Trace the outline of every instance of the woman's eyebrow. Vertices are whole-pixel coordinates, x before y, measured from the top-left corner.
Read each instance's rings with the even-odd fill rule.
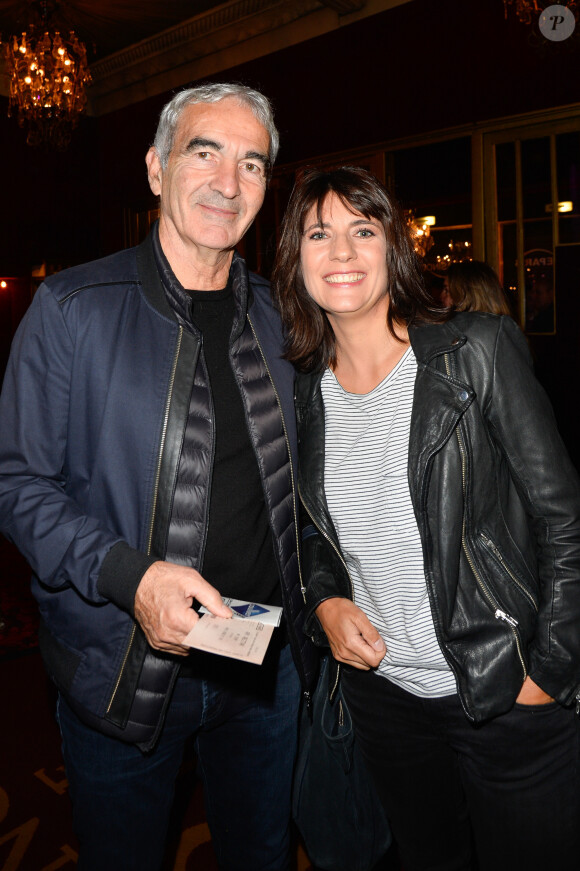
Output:
[[[378,223],[375,219],[371,218],[367,218],[361,217],[354,220],[348,225],[353,227],[364,224],[374,224]],[[317,221],[305,228],[303,232],[307,232],[317,227],[322,228],[326,228],[332,225],[328,222],[323,222]]]
[[[325,228],[330,226],[331,225],[327,222],[317,221],[305,228],[303,232],[308,232],[313,229],[316,228]]]

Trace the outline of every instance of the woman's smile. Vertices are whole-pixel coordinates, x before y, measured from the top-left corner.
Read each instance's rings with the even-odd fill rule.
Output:
[[[340,284],[351,285],[360,282],[366,277],[366,273],[362,272],[351,272],[347,273],[332,273],[324,276],[324,280],[328,283],[335,284]]]

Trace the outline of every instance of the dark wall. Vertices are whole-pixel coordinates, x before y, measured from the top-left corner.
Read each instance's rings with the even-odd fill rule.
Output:
[[[259,82],[276,103],[282,136],[281,162],[290,162],[329,151],[338,151],[384,140],[577,101],[580,97],[578,80],[579,38],[574,45],[543,42],[543,49],[512,13],[506,21],[501,0],[415,0],[402,6],[231,71],[231,75]]]
[[[30,274],[30,270],[44,261],[57,265],[68,265],[92,257],[99,247],[98,125],[96,119],[82,118],[69,147],[64,153],[26,146],[25,133],[14,120],[6,118],[8,101],[0,97],[0,152],[2,156],[2,207],[0,211],[0,275]]]

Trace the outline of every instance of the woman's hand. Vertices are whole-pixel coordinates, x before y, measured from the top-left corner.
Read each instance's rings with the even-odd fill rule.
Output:
[[[316,614],[328,638],[333,656],[337,660],[361,670],[376,668],[386,653],[386,647],[381,637],[361,609],[348,599],[336,597],[325,600],[317,607]]]
[[[524,682],[515,703],[526,705],[538,705],[551,703],[555,700],[546,693],[529,677],[527,677]]]

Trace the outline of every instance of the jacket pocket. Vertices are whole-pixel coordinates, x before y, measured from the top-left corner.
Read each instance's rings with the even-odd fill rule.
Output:
[[[510,593],[514,585],[512,581],[506,586],[506,580],[509,576],[504,567],[498,560],[495,554],[490,567],[488,556],[493,552],[484,546],[481,533],[478,533],[476,541],[478,553],[476,562],[473,553],[466,549],[466,555],[478,587],[497,622],[503,624],[510,633],[515,644],[515,648],[522,670],[522,680],[526,679],[527,675],[526,648],[525,639],[528,639],[532,612],[535,620],[535,614],[532,610],[530,601],[522,615],[522,607],[516,606]],[[486,553],[481,553],[482,546]],[[509,601],[510,605],[505,604]]]
[[[479,532],[479,538],[485,550],[491,557],[494,563],[499,569],[502,576],[506,578],[510,588],[518,592],[520,599],[526,602],[528,606],[532,608],[534,612],[538,613],[538,603],[534,594],[527,585],[510,565],[503,555],[500,549],[490,536],[483,532]]]

